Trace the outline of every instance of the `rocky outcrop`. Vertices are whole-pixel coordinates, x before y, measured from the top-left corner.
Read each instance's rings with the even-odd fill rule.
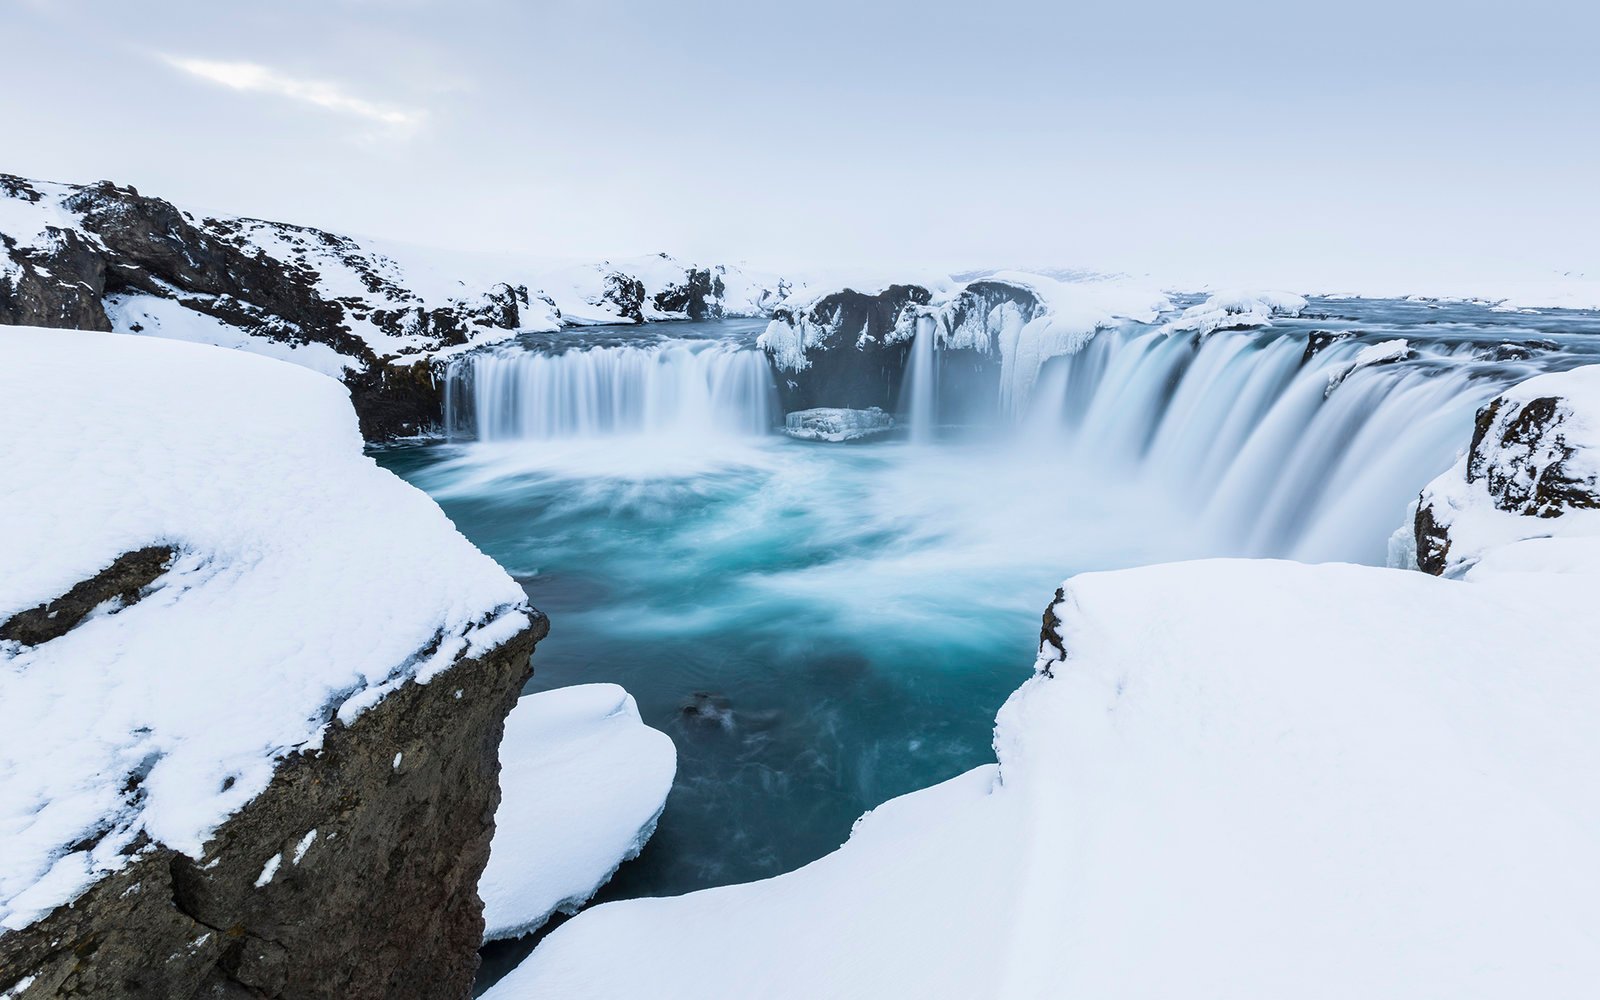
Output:
[[[1430,484],[1420,496],[1414,522],[1417,564],[1423,571],[1440,575],[1470,566],[1486,548],[1522,539],[1561,534],[1564,522],[1576,513],[1600,510],[1600,365],[1531,379],[1496,398],[1478,412],[1470,448],[1457,466]]]
[[[1050,312],[1038,293],[1022,280],[980,279],[937,293],[918,284],[893,285],[872,294],[846,288],[823,296],[804,306],[778,306],[760,342],[774,369],[781,401],[786,411],[832,408],[896,410],[901,407],[901,392],[917,337],[924,334],[936,352],[933,366],[940,391],[938,419],[962,421],[977,415],[964,408],[994,408],[1008,396],[1001,388],[1006,355],[1016,349],[1019,333]],[[1029,350],[1036,362],[1051,352]]]
[[[82,186],[56,184],[0,174],[0,197],[17,203],[0,238],[0,324],[139,333],[224,344],[307,364],[346,382],[368,441],[427,433],[441,424],[443,355],[510,338],[520,331],[554,331],[567,319],[586,324],[761,314],[788,289],[781,281],[721,266],[699,267],[661,255],[487,283],[427,281],[445,292],[422,293],[397,261],[346,236],[304,226],[237,217],[202,217],[110,181]],[[552,279],[578,317],[564,316],[562,305],[535,284]],[[440,269],[437,262],[425,262],[424,277]],[[152,319],[152,303],[166,320]]]
[[[692,320],[720,319],[724,314],[724,300],[726,289],[723,277],[725,269],[719,266],[715,268],[688,268],[683,283],[670,285],[654,296],[655,309],[664,313],[680,313]]]
[[[532,627],[478,658],[462,660],[426,684],[408,683],[347,726],[334,722],[321,748],[282,760],[268,789],[222,825],[197,860],[165,847],[140,844],[135,861],[25,929],[0,936],[0,992],[22,999],[80,997],[180,998],[190,997],[427,1000],[469,996],[484,924],[476,883],[487,862],[499,796],[498,755],[503,723],[528,675],[533,645],[548,631],[544,617],[535,615]]]

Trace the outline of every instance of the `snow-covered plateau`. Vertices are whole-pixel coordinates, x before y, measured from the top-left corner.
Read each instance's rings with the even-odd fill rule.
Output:
[[[1600,786],[1592,779],[1600,760],[1600,672],[1595,671],[1594,610],[1600,600],[1594,517],[1600,506],[1600,365],[1526,381],[1484,407],[1467,457],[1424,490],[1416,535],[1445,532],[1444,578],[1407,570],[1266,560],[1205,560],[1074,576],[1046,608],[1035,672],[1000,710],[993,736],[998,763],[888,802],[862,817],[842,849],[797,871],[761,882],[599,905],[557,929],[489,997],[1115,997],[1587,997],[1600,977]],[[686,955],[708,962],[685,975]]]

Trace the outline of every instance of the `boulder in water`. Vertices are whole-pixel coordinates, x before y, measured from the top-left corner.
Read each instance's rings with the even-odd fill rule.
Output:
[[[784,431],[788,436],[802,440],[838,443],[857,441],[882,435],[892,431],[896,425],[893,417],[877,406],[864,409],[834,408],[822,407],[793,412],[786,415]]]

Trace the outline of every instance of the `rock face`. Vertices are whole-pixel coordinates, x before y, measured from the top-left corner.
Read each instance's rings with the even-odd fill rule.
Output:
[[[1471,565],[1486,547],[1526,538],[1563,534],[1578,513],[1600,510],[1600,365],[1574,371],[1537,377],[1497,397],[1479,411],[1469,452],[1453,469],[1430,484],[1420,497],[1414,525],[1418,567],[1437,576]]]
[[[825,295],[804,306],[778,306],[760,342],[774,369],[781,401],[786,411],[838,408],[864,410],[875,407],[893,412],[901,407],[901,394],[918,335],[929,337],[940,394],[938,419],[961,421],[976,416],[968,409],[992,409],[1002,397],[1001,382],[1005,356],[1022,328],[1047,314],[1047,307],[1034,290],[1017,281],[982,279],[936,293],[918,284],[894,285],[872,294],[846,289]]]
[[[220,827],[200,862],[164,847],[146,850],[137,860],[37,923],[0,938],[0,991],[27,1000],[50,997],[409,998],[420,1000],[469,996],[484,924],[476,883],[486,864],[500,795],[498,752],[504,720],[530,672],[529,656],[548,623],[535,616],[532,627],[478,659],[463,660],[427,684],[407,684],[347,727],[335,724],[321,749],[282,761],[269,789]]]
[[[930,302],[929,290],[918,285],[893,285],[873,294],[846,289],[831,293],[802,308],[778,307],[760,342],[775,370],[780,401],[785,411],[799,411],[825,407],[864,409],[875,407],[894,409],[910,351],[916,309]]]

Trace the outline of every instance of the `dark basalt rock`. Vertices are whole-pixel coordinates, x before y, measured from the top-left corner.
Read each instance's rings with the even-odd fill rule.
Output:
[[[1310,333],[1305,351],[1302,357],[1301,365],[1307,363],[1328,347],[1341,340],[1359,335],[1357,331],[1334,331],[1318,330]]]
[[[809,365],[798,372],[781,366],[775,350],[768,350],[785,412],[829,408],[897,410],[912,348],[914,324],[923,315],[943,331],[969,331],[959,340],[983,347],[940,348],[935,362],[941,389],[941,421],[965,419],[972,415],[959,412],[963,401],[997,399],[1001,357],[995,329],[988,329],[990,313],[1003,304],[1015,307],[1026,321],[1037,317],[1043,306],[1030,290],[1008,282],[980,280],[969,283],[957,296],[935,309],[928,308],[932,293],[918,285],[894,285],[874,295],[847,289],[825,296],[801,311],[779,305],[773,312],[773,321],[820,330],[825,335],[805,353]]]
[[[1040,672],[1053,678],[1053,666],[1066,659],[1066,653],[1062,643],[1062,623],[1056,613],[1056,608],[1065,598],[1065,588],[1058,587],[1053,598],[1043,613],[1039,641],[1039,650]]]
[[[1447,529],[1439,523],[1431,506],[1424,503],[1419,506],[1413,522],[1413,530],[1418,568],[1432,575],[1443,575],[1448,565],[1448,556],[1451,541]]]
[[[1484,480],[1498,510],[1543,518],[1556,517],[1573,508],[1600,508],[1600,486],[1593,478],[1573,473],[1568,463],[1576,451],[1567,442],[1562,427],[1571,414],[1562,398],[1541,396],[1515,409],[1502,397],[1491,402],[1478,412],[1467,470],[1468,483]]]
[[[681,314],[691,320],[721,319],[724,314],[725,285],[722,276],[722,267],[712,268],[691,268],[685,271],[685,280],[682,284],[669,286],[655,296],[653,303],[657,311]]]
[[[906,311],[929,303],[930,291],[917,285],[893,285],[878,294],[868,294],[846,289],[827,295],[800,312],[781,305],[773,312],[773,321],[797,326],[803,323],[828,330],[827,335],[807,352],[808,367],[798,372],[780,368],[769,349],[781,402],[786,412],[825,407],[892,410],[898,398],[911,345],[910,338],[891,343],[885,341]]]
[[[76,585],[64,595],[32,609],[19,612],[0,624],[0,640],[16,641],[26,646],[34,646],[66,634],[99,606],[109,601],[118,601],[123,608],[139,601],[144,590],[163,574],[177,553],[171,546],[151,546],[123,554],[95,576]]]
[[[0,936],[0,993],[29,978],[21,1000],[74,997],[164,998],[325,998],[331,1000],[434,1000],[469,996],[484,925],[476,884],[486,863],[500,796],[498,752],[504,721],[530,672],[529,657],[548,625],[538,614],[531,628],[480,658],[462,661],[424,685],[407,683],[347,726],[333,723],[321,748],[283,759],[269,788],[222,825],[199,860],[145,843],[128,866],[29,927]]]
[[[636,323],[645,322],[642,311],[645,295],[645,288],[642,281],[635,277],[618,272],[614,272],[605,276],[602,301],[611,305],[623,320]]]

